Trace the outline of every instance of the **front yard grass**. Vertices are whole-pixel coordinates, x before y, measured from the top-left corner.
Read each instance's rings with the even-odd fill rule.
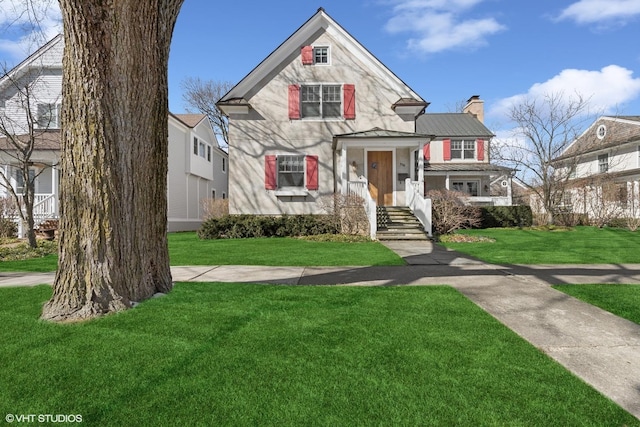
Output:
[[[473,236],[484,236],[495,240],[495,242],[451,243],[441,243],[445,246],[493,264],[611,264],[640,263],[640,232],[631,232],[626,229],[586,227],[577,227],[570,229],[543,230],[529,229],[499,229],[463,230],[458,233]]]
[[[357,266],[380,265],[404,265],[405,261],[396,254],[378,242],[321,242],[292,238],[264,238],[201,240],[193,232],[169,233],[169,250],[172,265],[258,265],[281,266]]]
[[[235,239],[213,240],[200,240],[194,231],[193,232],[168,233],[170,265],[254,265],[277,266],[356,266],[379,265],[404,265],[405,261],[396,254],[378,242],[334,242],[314,241],[290,238]],[[53,254],[26,260],[0,261],[0,271],[15,271],[46,272],[55,271],[57,267],[58,255]]]
[[[7,414],[80,414],[86,425],[547,425],[640,425],[639,421],[513,333],[451,287],[303,287],[233,284],[192,283],[178,284],[171,294],[144,302],[131,310],[86,323],[61,325],[37,321],[42,303],[52,295],[50,286],[0,289],[0,360],[4,361],[0,375],[0,412]]]
[[[597,284],[587,284],[583,285],[557,285],[552,287],[574,297],[603,309],[640,325],[640,285]]]

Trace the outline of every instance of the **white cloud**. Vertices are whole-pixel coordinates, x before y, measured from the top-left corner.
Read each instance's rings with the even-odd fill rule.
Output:
[[[555,76],[543,83],[537,83],[530,87],[527,93],[515,95],[498,101],[490,110],[489,114],[493,116],[505,116],[512,106],[520,103],[527,98],[540,98],[548,95],[561,93],[568,97],[577,94],[589,100],[589,106],[593,109],[609,114],[618,112],[622,105],[640,97],[640,78],[633,78],[633,71],[617,65],[610,65],[596,71],[572,69],[565,69]]]
[[[407,45],[410,50],[425,53],[433,53],[461,47],[468,48],[474,48],[487,44],[486,37],[507,28],[493,18],[473,19],[465,19],[461,15],[485,0],[394,0],[393,16],[386,24],[385,29],[392,34],[407,33],[415,35],[408,40]]]
[[[52,0],[38,0],[29,2],[28,9],[24,0],[0,0],[0,32],[4,35],[0,40],[0,55],[15,60],[20,60],[62,31],[62,21],[58,1]]]
[[[557,19],[560,20],[573,20],[579,24],[588,24],[608,22],[619,22],[623,23],[640,14],[640,0],[580,0],[572,4],[561,12]]]

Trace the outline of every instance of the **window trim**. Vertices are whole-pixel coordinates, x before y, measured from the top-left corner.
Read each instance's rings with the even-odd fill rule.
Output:
[[[313,63],[314,65],[323,66],[327,66],[331,65],[331,46],[329,45],[319,45],[315,46],[312,46],[312,53]],[[316,60],[317,56],[316,53],[316,49],[320,50],[321,49],[326,49],[326,62],[319,62]]]
[[[597,159],[598,173],[607,173],[609,170],[609,156],[608,152],[603,154],[598,154]]]
[[[324,121],[331,120],[346,120],[344,116],[344,84],[340,83],[320,83],[317,82],[313,83],[300,83],[300,100],[299,98],[300,106],[300,120],[320,120]],[[304,95],[303,90],[308,87],[319,87],[319,116],[305,116],[305,110],[303,107],[305,103],[311,104],[311,101],[304,101]],[[338,101],[324,101],[324,88],[332,87],[337,88],[340,100],[339,101],[340,105],[335,116],[324,116],[323,103],[335,103]],[[317,102],[313,102],[314,106]]]
[[[451,145],[450,151],[451,161],[475,161],[477,158],[477,140],[475,139],[470,140],[466,139],[451,139]],[[466,158],[465,154],[469,152],[472,154],[472,157]],[[472,148],[465,148],[467,143],[472,144]],[[460,143],[460,148],[458,149],[453,147],[458,143]],[[460,157],[456,157],[453,153],[459,152]]]
[[[193,135],[192,144],[191,155],[194,157],[200,158],[204,161],[211,163],[212,161],[212,145],[205,140],[200,138],[196,135]]]
[[[35,124],[38,129],[60,129],[61,103],[57,102],[38,102],[36,105],[36,112],[37,114]],[[48,109],[50,116],[48,123],[43,125],[42,116],[40,110],[41,106]]]
[[[468,180],[463,179],[459,180],[451,180],[451,190],[460,192],[465,194],[469,197],[480,197],[481,191],[480,192],[481,185],[481,181],[476,179]],[[476,184],[476,193],[478,193],[474,195],[466,191],[470,183]],[[463,190],[457,190],[453,188],[456,183],[462,183]]]

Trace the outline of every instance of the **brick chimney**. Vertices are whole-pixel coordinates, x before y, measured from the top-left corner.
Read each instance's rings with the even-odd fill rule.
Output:
[[[467,100],[467,104],[463,109],[463,113],[469,113],[476,117],[480,122],[484,123],[484,101],[480,99],[479,95],[473,95]]]

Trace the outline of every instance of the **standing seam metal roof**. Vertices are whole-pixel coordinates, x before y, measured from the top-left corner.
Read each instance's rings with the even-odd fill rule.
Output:
[[[481,137],[490,138],[495,136],[487,127],[474,116],[468,113],[427,113],[418,117],[416,123],[416,133],[435,135],[438,137]]]

